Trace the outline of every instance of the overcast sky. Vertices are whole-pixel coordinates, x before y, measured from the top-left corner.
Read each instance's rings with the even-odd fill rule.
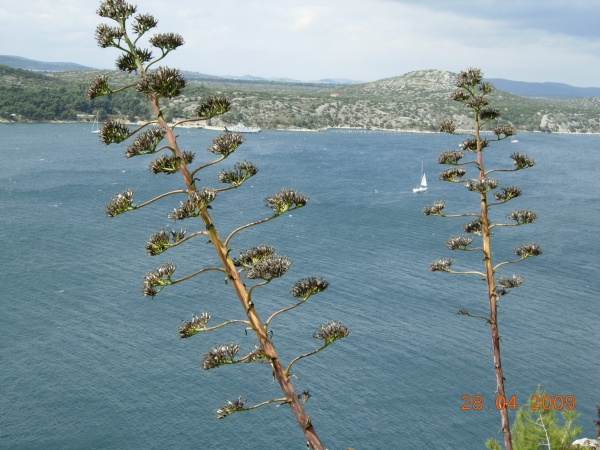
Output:
[[[266,77],[286,77],[303,80],[342,78],[369,81],[400,75],[414,70],[431,69],[458,71],[471,67],[482,68],[486,77],[526,81],[553,81],[584,87],[600,86],[600,0],[210,0],[138,0],[138,12],[153,14],[159,21],[157,32],[178,31],[187,43],[168,57],[166,65],[213,75],[250,75]],[[93,38],[97,23],[108,21],[95,15],[99,0],[0,0],[0,54],[20,56],[41,61],[72,62],[103,69],[112,69],[118,52],[114,49],[101,49]]]

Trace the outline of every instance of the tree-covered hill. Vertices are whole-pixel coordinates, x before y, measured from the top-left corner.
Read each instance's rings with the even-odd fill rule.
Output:
[[[167,118],[189,118],[202,99],[211,94],[223,93],[233,99],[232,111],[214,121],[212,125],[231,125],[240,122],[265,129],[290,129],[299,128],[316,130],[331,127],[351,127],[393,130],[411,130],[434,131],[442,120],[452,114],[459,126],[467,127],[469,122],[462,109],[448,98],[454,87],[455,73],[433,70],[424,70],[373,82],[347,86],[281,82],[214,79],[210,80],[189,80],[183,96],[163,104],[163,110]],[[117,87],[135,83],[136,76],[121,72],[91,71],[60,72],[44,75],[0,65],[0,120],[13,121],[91,120],[98,113],[101,120],[110,117],[133,121],[149,118],[149,109],[141,94],[130,88],[124,95],[101,97],[89,102],[85,95],[90,81],[100,73],[108,73],[111,86]],[[554,132],[600,132],[600,98],[564,99],[536,99],[517,96],[501,91],[495,91],[493,95],[494,104],[501,110],[503,120],[511,122],[518,130]]]

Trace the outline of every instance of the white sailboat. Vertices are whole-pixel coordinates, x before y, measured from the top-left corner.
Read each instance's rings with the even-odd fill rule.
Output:
[[[95,120],[92,127],[91,133],[95,133],[96,134],[100,132],[98,120],[98,117],[99,113],[96,114]]]
[[[422,173],[421,179],[420,186],[413,188],[413,192],[415,193],[419,193],[426,192],[427,190],[427,185],[426,176],[423,169],[423,162],[422,164],[422,169],[421,173]]]

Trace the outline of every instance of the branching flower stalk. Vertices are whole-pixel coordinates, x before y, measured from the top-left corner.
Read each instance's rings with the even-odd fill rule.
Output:
[[[498,300],[509,292],[507,288],[516,288],[522,284],[523,278],[515,275],[511,278],[505,278],[497,275],[496,270],[505,265],[520,262],[527,258],[541,254],[541,249],[536,244],[528,243],[514,249],[518,259],[492,265],[491,230],[495,227],[518,226],[534,222],[537,216],[533,211],[519,210],[508,213],[507,218],[515,223],[503,224],[491,223],[488,215],[490,208],[501,205],[521,195],[521,189],[515,186],[498,189],[493,196],[498,202],[488,203],[488,197],[498,186],[498,181],[488,176],[493,172],[512,172],[532,167],[536,163],[528,156],[517,153],[511,155],[514,168],[485,170],[482,152],[493,142],[503,140],[515,134],[513,127],[496,123],[500,115],[499,110],[488,107],[490,101],[488,96],[493,90],[493,85],[482,81],[482,72],[478,69],[470,69],[460,73],[456,82],[457,90],[451,94],[451,98],[471,110],[474,123],[474,131],[458,145],[461,150],[450,150],[442,152],[438,159],[438,163],[454,166],[440,173],[440,180],[457,183],[463,183],[467,190],[478,195],[480,202],[480,210],[476,213],[447,215],[442,212],[446,204],[442,201],[438,201],[422,210],[425,215],[447,217],[460,217],[475,216],[476,218],[463,226],[463,231],[469,234],[480,236],[482,243],[478,248],[467,248],[474,240],[469,236],[453,236],[445,244],[449,250],[479,251],[483,253],[484,271],[455,271],[450,268],[456,260],[449,258],[436,260],[430,266],[430,270],[455,274],[474,274],[482,277],[486,284],[487,295],[489,302],[489,316],[473,315],[461,308],[456,314],[485,320],[491,328],[493,355],[496,380],[497,395],[509,398],[505,393],[503,372],[500,353],[500,336],[498,326]],[[505,450],[513,449],[507,408],[500,411]],[[440,126],[440,131],[452,134],[457,134],[455,122],[446,119]],[[477,167],[477,177],[464,180],[467,165]],[[496,137],[492,139],[482,138],[481,133],[487,125],[493,125],[492,132]],[[466,152],[474,154],[475,159],[466,162],[462,162]]]
[[[252,329],[259,341],[254,350],[240,359],[235,359],[240,347],[233,342],[216,346],[205,354],[202,365],[205,370],[241,362],[260,362],[269,364],[283,392],[283,397],[247,407],[241,397],[217,410],[217,417],[222,418],[239,411],[247,411],[271,403],[288,404],[304,434],[308,447],[319,450],[324,449],[303,406],[310,395],[307,390],[297,395],[290,380],[289,369],[294,362],[308,355],[297,357],[285,370],[270,338],[269,323],[273,318],[298,306],[311,296],[326,289],[328,283],[320,278],[312,277],[299,280],[292,289],[293,296],[302,299],[297,303],[273,313],[266,322],[261,321],[251,297],[252,291],[284,275],[291,265],[291,259],[274,253],[273,247],[264,244],[242,252],[237,258],[230,257],[230,240],[240,231],[276,218],[284,213],[305,206],[309,199],[294,190],[284,189],[265,200],[266,206],[273,210],[273,215],[265,219],[240,226],[230,233],[223,242],[208,211],[219,193],[237,188],[259,171],[250,161],[237,162],[231,170],[221,170],[218,181],[230,186],[218,189],[196,186],[198,172],[222,161],[232,154],[244,141],[241,134],[226,132],[214,139],[208,151],[219,158],[190,169],[195,157],[194,153],[180,150],[174,131],[175,127],[186,122],[207,120],[230,111],[231,101],[223,96],[208,97],[195,111],[195,117],[169,125],[164,118],[161,108],[161,99],[177,97],[187,85],[179,70],[155,65],[184,43],[183,38],[175,33],[159,33],[148,38],[153,50],[139,48],[137,44],[140,38],[157,25],[158,21],[148,14],[135,14],[138,8],[121,0],[103,0],[97,11],[98,15],[116,22],[116,27],[102,24],[97,27],[96,38],[102,48],[114,47],[122,52],[115,63],[120,71],[136,72],[139,77],[137,83],[120,87],[110,87],[107,74],[100,75],[92,82],[88,90],[89,99],[105,95],[109,95],[133,88],[147,97],[152,107],[154,119],[133,130],[118,121],[110,120],[103,125],[99,139],[107,145],[122,142],[131,137],[137,135],[125,152],[127,158],[159,154],[150,165],[151,174],[181,174],[186,188],[169,192],[140,205],[133,205],[133,190],[129,189],[115,196],[106,209],[106,215],[111,217],[138,209],[170,195],[183,195],[187,197],[168,217],[178,221],[200,217],[204,228],[186,236],[187,231],[160,230],[149,238],[145,248],[149,256],[157,255],[190,240],[194,236],[205,235],[214,248],[222,266],[202,269],[180,279],[172,278],[177,265],[170,262],[148,272],[143,279],[143,295],[153,297],[166,287],[186,280],[207,271],[222,271],[242,306],[247,319],[230,320],[213,327],[206,326],[211,318],[210,313],[202,313],[178,328],[180,338],[186,338],[231,324],[242,324]],[[321,349],[349,335],[348,329],[339,322],[331,322],[321,327],[314,337],[325,341]],[[259,281],[248,289],[241,277]]]

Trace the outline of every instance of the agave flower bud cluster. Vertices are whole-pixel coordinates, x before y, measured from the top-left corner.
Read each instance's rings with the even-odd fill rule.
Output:
[[[105,95],[112,93],[112,91],[108,85],[108,76],[105,74],[101,74],[94,78],[87,90],[87,97],[91,100],[95,98],[100,96]]]
[[[508,289],[510,288],[514,288],[518,287],[523,283],[524,279],[523,277],[517,277],[517,276],[513,274],[514,275],[510,278],[506,278],[500,277],[498,284],[504,288]]]
[[[482,194],[494,189],[498,186],[498,181],[494,179],[485,177],[481,179],[473,179],[467,180],[464,184],[466,188],[470,191],[475,192]]]
[[[533,223],[537,218],[537,214],[532,211],[526,210],[517,210],[509,213],[507,216],[508,219],[516,221],[518,225]]]
[[[140,79],[136,85],[136,90],[145,94],[154,94],[161,97],[171,98],[178,96],[186,85],[186,81],[182,76],[180,70],[166,67],[160,67],[154,72],[145,74],[145,76]]]
[[[164,138],[166,136],[166,132],[163,128],[157,127],[153,127],[139,134],[127,148],[125,154],[127,158],[129,158],[140,155],[150,154],[155,152],[158,145]]]
[[[262,347],[255,345],[254,349],[242,358],[242,361],[245,363],[259,362],[264,363],[268,363],[270,360],[269,356],[265,353]]]
[[[483,77],[483,72],[479,69],[473,68],[469,68],[469,69],[460,73],[455,84],[457,87],[464,88],[469,88],[474,86],[480,83]]]
[[[455,165],[459,163],[459,160],[463,158],[465,154],[461,151],[453,150],[449,150],[441,153],[438,157],[438,163],[441,164]]]
[[[181,339],[188,338],[196,334],[205,330],[208,322],[210,321],[211,317],[210,313],[204,312],[200,316],[192,315],[192,321],[187,321],[183,320],[184,325],[177,328]]]
[[[283,189],[273,196],[265,199],[265,205],[275,211],[275,215],[278,216],[286,212],[286,211],[296,209],[305,206],[309,199],[305,196],[296,191],[288,189]]]
[[[495,198],[500,201],[505,202],[517,197],[521,195],[521,188],[512,185],[506,188],[502,188],[494,194]]]
[[[241,396],[234,402],[228,401],[228,403],[219,409],[216,410],[216,419],[222,419],[236,412],[245,410],[244,406],[247,400],[241,401]]]
[[[172,229],[166,230],[162,229],[150,236],[145,246],[148,256],[155,256],[162,253],[180,241],[185,237],[186,231],[184,228],[179,231],[171,230]],[[171,239],[173,243],[170,242]]]
[[[447,259],[440,259],[436,260],[429,265],[429,270],[435,272],[439,271],[442,272],[449,272],[451,268],[452,265],[454,264],[455,260],[450,258],[445,258]]]
[[[139,14],[134,18],[134,22],[132,24],[132,29],[135,34],[142,35],[147,31],[157,26],[158,22],[152,15],[148,14]]]
[[[324,345],[328,345],[336,341],[344,338],[348,336],[351,331],[344,325],[340,322],[331,321],[327,323],[319,326],[318,330],[313,333],[313,338],[325,341]]]
[[[246,277],[250,279],[258,279],[269,280],[281,277],[287,272],[293,261],[285,256],[273,254],[262,259],[250,267],[246,271]]]
[[[112,198],[110,203],[105,207],[105,213],[107,217],[113,217],[131,210],[135,209],[135,206],[133,206],[133,189],[128,189],[121,193],[118,193]]]
[[[478,234],[476,235],[481,235],[483,225],[481,219],[477,219],[464,225],[462,229],[467,233]]]
[[[525,259],[529,257],[536,256],[540,255],[542,252],[541,248],[536,244],[530,243],[526,243],[521,246],[516,248],[513,252],[523,259]]]
[[[510,156],[513,160],[513,164],[516,166],[514,170],[519,170],[532,167],[535,165],[535,161],[531,158],[526,155],[524,155],[519,153],[515,153]]]
[[[99,24],[96,29],[96,39],[98,44],[101,48],[114,47],[118,46],[121,40],[125,35],[125,31],[118,27],[111,27],[105,24]]]
[[[243,183],[248,179],[256,174],[258,171],[257,167],[252,163],[247,161],[235,163],[234,169],[230,171],[222,170],[218,178],[221,183],[226,183],[236,187],[240,186]]]
[[[129,128],[123,124],[115,120],[110,119],[104,123],[100,130],[100,141],[107,145],[114,143],[119,143],[127,139],[131,134],[131,132]]]
[[[457,167],[446,169],[440,173],[439,178],[441,181],[456,182],[461,182],[461,177],[465,175],[467,171],[463,168]]]
[[[321,278],[315,277],[309,277],[298,280],[291,289],[291,292],[293,297],[306,299],[312,295],[324,291],[328,287],[329,283],[325,280]]]
[[[116,21],[123,21],[128,18],[132,15],[137,11],[137,7],[127,3],[122,0],[103,0],[98,10],[96,11],[99,16],[108,18],[112,19]]]
[[[459,144],[459,148],[466,151],[475,152],[477,151],[477,140],[475,139],[470,138],[465,140]],[[489,140],[485,139],[481,139],[480,142],[480,149],[482,152],[484,148],[488,147],[489,143]]]
[[[173,174],[179,171],[182,159],[177,156],[173,155],[162,155],[157,158],[150,163],[149,169],[152,174],[164,173],[168,175],[169,174]],[[193,152],[187,151],[182,151],[183,162],[188,165],[192,163],[195,156]]]
[[[221,95],[222,96],[212,96],[208,97],[199,105],[195,111],[197,116],[201,119],[206,120],[216,116],[221,115],[229,111],[231,105],[231,101],[226,97]]]
[[[249,249],[244,250],[238,257],[233,259],[234,265],[238,267],[250,267],[268,256],[274,254],[275,248],[267,244],[263,244]]]
[[[184,44],[182,36],[176,33],[168,32],[170,33],[160,33],[156,34],[149,39],[149,43],[153,46],[160,49],[165,53],[176,49]]]
[[[130,73],[139,70],[138,63],[143,64],[151,60],[152,58],[152,52],[146,49],[135,48],[135,56],[131,53],[125,53],[119,56],[116,61],[116,65],[117,69],[121,71]]]
[[[479,111],[479,118],[483,121],[488,122],[497,118],[500,116],[500,112],[498,109],[490,108],[486,108]]]
[[[233,152],[243,143],[245,139],[241,134],[237,133],[233,133],[227,132],[216,137],[208,149],[209,152],[220,155],[224,158],[228,156]]]
[[[236,362],[234,359],[239,350],[239,345],[234,343],[227,344],[218,345],[207,351],[202,360],[202,369],[207,370],[227,364],[232,364]]]
[[[168,218],[175,220],[183,220],[192,217],[198,217],[201,211],[207,207],[209,203],[213,201],[216,196],[216,191],[213,189],[204,187],[201,191],[192,191],[189,195],[188,199],[185,203],[180,201],[180,208],[175,208],[172,214],[168,215]]]
[[[161,291],[166,286],[172,284],[171,278],[177,266],[171,261],[160,266],[153,271],[151,270],[145,275],[142,281],[143,288],[142,293],[143,296],[149,296],[153,297]]]
[[[445,202],[441,201],[437,201],[430,205],[426,206],[423,210],[423,214],[428,216],[433,215],[443,216],[442,210],[443,210],[445,206]]]
[[[469,236],[452,236],[445,244],[446,247],[451,250],[466,250],[468,245],[469,245],[473,242],[473,238]]]
[[[494,127],[492,131],[499,139],[503,139],[512,136],[516,134],[516,130],[512,126],[506,125],[499,125],[495,127]]]

